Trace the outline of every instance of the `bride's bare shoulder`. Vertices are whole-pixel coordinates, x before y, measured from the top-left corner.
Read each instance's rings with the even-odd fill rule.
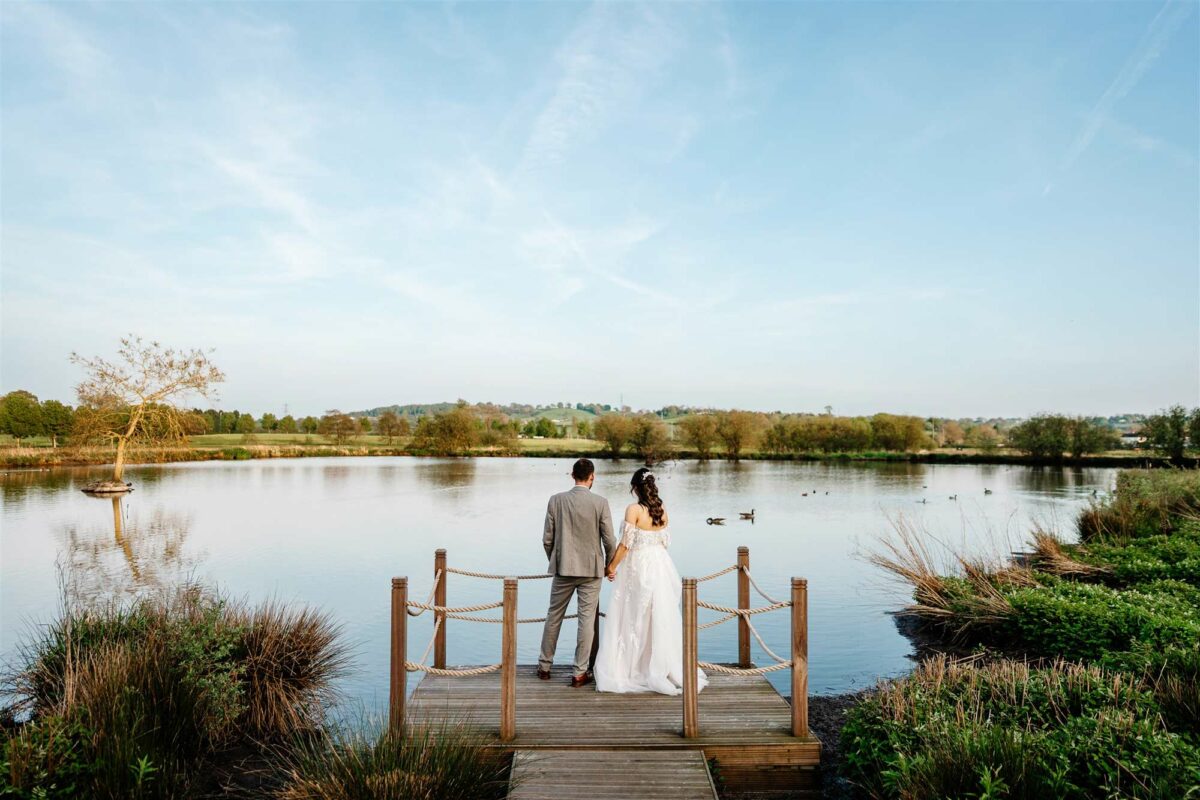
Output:
[[[636,525],[641,516],[641,506],[636,503],[632,503],[627,506],[624,517],[625,521]]]

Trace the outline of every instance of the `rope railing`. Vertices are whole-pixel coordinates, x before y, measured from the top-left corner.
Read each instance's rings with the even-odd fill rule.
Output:
[[[435,571],[435,577],[425,606],[420,606],[412,602],[408,603],[408,607],[407,613],[413,617],[417,617],[424,613],[428,604],[433,604],[443,576],[443,571],[439,569]],[[420,610],[414,612],[410,609],[416,605]]]
[[[517,575],[515,576],[480,572],[465,570],[457,568],[446,568],[447,572],[475,578],[503,580],[507,578],[512,578],[516,580],[536,580],[550,578],[554,576],[549,573],[542,573],[526,575]]]
[[[515,738],[515,685],[517,625],[545,623],[547,616],[517,618],[517,587],[520,580],[538,580],[554,577],[550,574],[507,576],[446,566],[446,550],[436,551],[433,584],[424,603],[408,599],[406,578],[392,579],[392,629],[390,725],[393,732],[404,732],[407,672],[455,678],[500,673],[500,739],[505,742]],[[683,579],[683,633],[684,639],[683,736],[698,737],[698,669],[729,676],[759,676],[787,669],[792,670],[792,734],[807,738],[807,584],[803,579],[792,578],[792,598],[786,602],[774,599],[761,588],[749,570],[749,548],[739,547],[737,562],[707,576]],[[465,622],[502,625],[502,655],[500,663],[481,666],[446,667],[446,627],[450,619]],[[739,659],[736,666],[698,660],[696,641],[697,631],[713,628],[733,620],[738,622]],[[446,603],[447,575],[504,581],[503,599],[497,602],[452,607]],[[790,607],[792,619],[792,659],[786,659],[774,652],[751,622],[753,616]],[[737,608],[700,600],[696,595],[697,585],[736,572],[738,580]],[[432,633],[419,662],[407,660],[407,618],[419,616],[428,610],[435,614]],[[759,667],[750,662],[751,637],[775,663]],[[699,625],[696,615],[700,607],[723,615],[719,618]],[[770,605],[750,607],[751,588]],[[502,616],[479,616],[474,613],[500,608]],[[576,612],[562,619],[579,619]],[[432,653],[434,664],[427,664]]]
[[[769,606],[765,606],[754,608],[735,608],[708,603],[704,601],[697,600],[697,606],[726,614],[731,614],[737,616],[749,616],[772,611],[792,606],[790,602],[778,603]]]

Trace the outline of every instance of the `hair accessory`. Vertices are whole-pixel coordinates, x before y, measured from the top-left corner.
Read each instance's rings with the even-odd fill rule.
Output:
[[[650,478],[654,478],[654,475],[648,468],[641,476],[643,482]]]

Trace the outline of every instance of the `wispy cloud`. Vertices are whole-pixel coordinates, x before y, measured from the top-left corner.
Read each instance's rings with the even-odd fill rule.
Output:
[[[1167,0],[1146,29],[1139,42],[1114,79],[1089,113],[1076,137],[1062,158],[1058,170],[1060,174],[1069,171],[1088,149],[1098,133],[1109,122],[1114,106],[1134,88],[1161,54],[1167,42],[1191,13],[1194,3],[1177,0]],[[1043,194],[1048,194],[1053,188],[1053,182],[1046,184]]]
[[[556,165],[562,161],[577,141],[588,138],[609,122],[614,114],[633,100],[670,57],[677,45],[677,36],[665,17],[653,9],[595,3],[561,48],[556,58],[560,72],[549,99],[535,119],[518,167],[518,173]]]

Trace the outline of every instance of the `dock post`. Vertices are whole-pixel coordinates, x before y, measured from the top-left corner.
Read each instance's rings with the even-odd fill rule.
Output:
[[[447,589],[446,556],[446,549],[436,549],[435,553],[434,574],[438,581],[434,595],[434,606],[446,607]],[[435,668],[446,669],[447,619],[444,612],[434,611],[434,618],[435,624],[441,621],[435,639],[433,656]]]
[[[737,550],[737,564],[738,568],[737,585],[737,606],[739,610],[745,610],[750,608],[749,557],[749,548],[745,546],[739,546]],[[738,615],[738,667],[745,669],[751,668],[750,647],[750,635],[748,619],[745,615]]]
[[[697,582],[695,578],[684,578],[682,582],[683,662],[683,737],[694,738],[698,736],[698,709],[697,704],[698,686],[697,611]]]
[[[505,742],[513,740],[516,735],[515,704],[517,647],[517,590],[518,582],[516,578],[505,578],[503,587],[501,688],[500,740]]]
[[[392,581],[391,600],[391,644],[389,718],[389,733],[394,736],[403,736],[405,723],[406,684],[407,672],[406,664],[407,614],[407,577],[394,577]]]
[[[809,735],[808,714],[808,640],[807,617],[807,579],[792,577],[791,600],[792,679],[791,683],[792,703],[792,735],[806,739]]]

